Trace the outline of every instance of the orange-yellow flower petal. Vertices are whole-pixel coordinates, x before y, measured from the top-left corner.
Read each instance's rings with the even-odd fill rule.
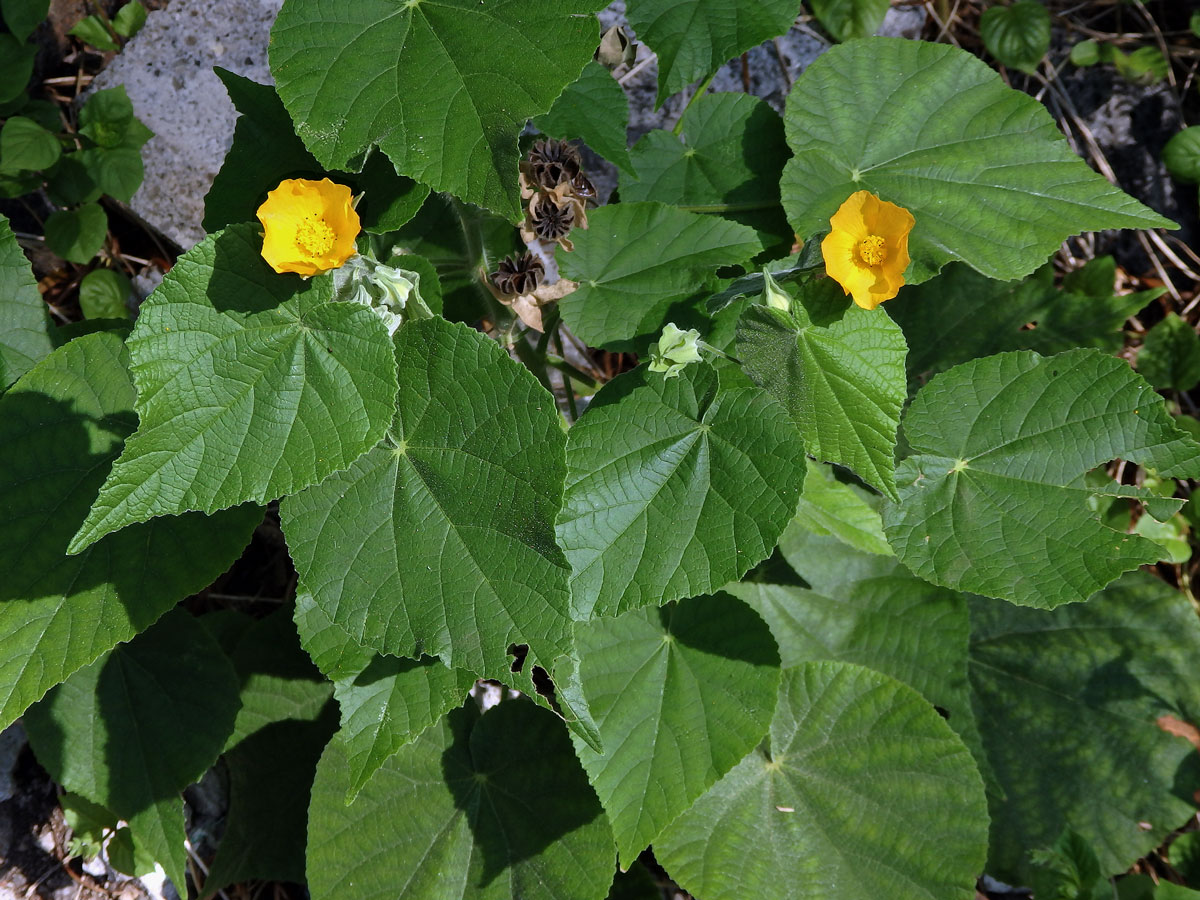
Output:
[[[828,275],[837,281],[858,306],[873,310],[881,303],[896,296],[904,282],[903,273],[909,264],[908,237],[915,221],[910,212],[867,191],[858,191],[851,195],[830,219],[831,230],[822,243],[822,252]]]
[[[268,194],[267,200],[258,208],[257,215],[264,228],[262,255],[276,272],[291,272],[309,276],[340,267],[355,253],[355,241],[361,229],[361,222],[354,208],[350,188],[325,178],[319,181],[306,179],[286,179]]]

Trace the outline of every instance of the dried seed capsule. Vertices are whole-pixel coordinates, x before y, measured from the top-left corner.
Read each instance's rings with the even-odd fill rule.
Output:
[[[535,142],[529,153],[529,165],[533,176],[538,185],[547,190],[552,190],[563,182],[571,182],[581,174],[581,161],[578,151],[565,140],[542,139]]]
[[[544,276],[544,266],[540,259],[528,252],[518,257],[511,257],[504,259],[490,276],[493,283],[500,292],[507,295],[520,295],[530,293],[539,286]]]
[[[539,194],[529,204],[529,221],[533,231],[538,238],[550,242],[555,241],[569,233],[575,222],[574,206],[569,202],[559,206],[549,195]]]

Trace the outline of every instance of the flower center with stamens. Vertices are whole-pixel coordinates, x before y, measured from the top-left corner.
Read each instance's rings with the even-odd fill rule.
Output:
[[[309,255],[316,257],[326,255],[332,248],[335,241],[335,235],[333,229],[320,217],[314,215],[305,218],[298,226],[296,232],[296,244]]]
[[[879,265],[886,259],[887,254],[884,238],[873,234],[869,234],[859,242],[859,254],[864,263],[870,266]]]

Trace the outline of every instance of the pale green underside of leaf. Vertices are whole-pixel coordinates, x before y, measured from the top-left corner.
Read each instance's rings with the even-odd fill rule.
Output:
[[[1143,573],[1130,573],[1085,604],[1070,604],[1051,611],[1021,609],[999,601],[973,599],[970,668],[977,714],[990,761],[1007,797],[1002,803],[993,799],[989,873],[1012,883],[1030,883],[1030,850],[1050,846],[1066,827],[1085,837],[1099,857],[1103,876],[1122,872],[1195,814],[1194,792],[1200,785],[1193,746],[1161,729],[1156,721],[1163,714],[1194,723],[1200,703],[1194,664],[1200,653],[1200,626],[1186,599],[1168,585]]]
[[[259,226],[235,225],[208,238],[183,256],[141,310],[128,344],[137,391],[138,431],[129,439],[83,526],[68,548],[77,553],[101,537],[135,522],[191,510],[211,512],[250,500],[263,503],[318,482],[350,464],[380,440],[393,414],[396,383],[391,343],[381,320],[361,304],[328,302],[331,291],[328,275],[308,280],[274,272],[260,256]]]
[[[127,355],[119,336],[101,333],[82,336],[60,348],[27,373],[0,401],[0,613],[0,728],[8,725],[52,686],[149,626],[180,599],[208,584],[237,558],[261,517],[261,510],[248,506],[207,517],[197,512],[136,526],[104,539],[73,558],[64,555],[69,539],[84,519],[125,437],[134,429],[134,389],[126,368]]]
[[[629,112],[628,100],[621,85],[607,68],[594,60],[586,64],[578,79],[566,87],[546,115],[537,118],[534,124],[548,136],[566,140],[580,139],[592,150],[624,171],[630,171],[630,160],[627,148],[627,131]]]
[[[659,609],[633,611],[615,619],[601,619],[576,627],[577,677],[606,752],[598,753],[576,737],[575,748],[613,826],[622,866],[626,867],[679,814],[758,743],[769,727],[779,684],[779,659],[771,633],[758,615],[732,596],[721,594],[690,599]]]
[[[860,487],[839,481],[829,466],[809,464],[806,474],[803,489],[797,511],[797,518],[808,529],[818,535],[833,535],[862,553],[893,556],[893,552],[884,535],[881,517],[877,509],[879,498]]]
[[[897,429],[906,392],[905,358],[907,346],[900,328],[881,310],[864,310],[851,302],[830,278],[802,285],[792,305],[793,314],[757,305],[748,307],[738,323],[737,353],[751,378],[783,403],[803,437],[806,452],[820,460],[846,466],[878,490],[895,497],[894,462]]]
[[[819,662],[786,669],[767,743],[749,755],[671,825],[654,847],[658,859],[685,890],[707,900],[732,900],[752,895],[787,900],[873,900],[883,896],[905,900],[970,900],[987,851],[986,809],[982,782],[967,749],[922,696],[889,676],[846,663]]]
[[[272,28],[269,59],[278,90],[307,148],[327,168],[344,169],[363,151],[376,142],[404,175],[515,220],[518,216],[517,137],[527,119],[548,110],[565,85],[576,79],[598,43],[597,4],[586,0],[488,0],[424,0],[409,4],[388,0],[288,0]]]
[[[595,346],[660,330],[663,314],[672,302],[685,299],[702,289],[707,275],[719,267],[746,262],[763,248],[752,229],[722,219],[684,211],[655,202],[631,202],[602,207],[589,213],[589,229],[573,233],[574,252],[557,254],[563,276],[579,282],[579,288],[559,302],[564,320],[579,338]]]
[[[795,240],[780,203],[779,179],[790,152],[785,142],[782,121],[766,102],[746,94],[714,93],[705,95],[685,110],[680,134],[655,129],[642,137],[631,151],[633,173],[621,173],[620,190],[622,201],[659,201],[697,212],[714,213],[764,232],[764,244],[786,241],[787,248]]]
[[[805,465],[802,445],[783,408],[731,366],[719,370],[701,362],[687,367],[677,378],[669,379],[641,367],[608,383],[568,434],[566,494],[558,521],[558,539],[572,567],[571,606],[575,619],[617,615],[628,610],[708,592],[739,578],[752,566],[768,556],[795,509]]]
[[[569,648],[567,565],[554,541],[552,520],[560,504],[565,440],[553,399],[530,374],[492,341],[464,325],[431,318],[402,325],[395,338],[401,387],[390,439],[321,484],[281,502],[281,519],[301,581],[332,623],[364,646],[395,656],[437,655],[448,665],[502,680],[511,679],[509,644],[529,644],[532,659],[549,670],[555,657]]]
[[[885,531],[900,560],[917,575],[936,584],[1044,608],[1086,599],[1125,571],[1160,559],[1161,547],[1139,536],[1120,533],[1102,525],[1086,504],[1093,491],[1082,482],[1084,473],[1116,458],[1144,464],[1167,476],[1194,477],[1200,472],[1200,446],[1173,425],[1160,396],[1122,361],[1093,350],[1077,350],[1045,358],[1031,352],[1006,353],[965,363],[931,380],[908,409],[903,428],[913,453],[896,469],[901,501],[884,507]]]
[[[162,865],[172,864],[168,874],[177,885],[183,887],[183,818],[178,793],[214,763],[233,724],[239,704],[237,675],[225,654],[200,623],[185,611],[175,610],[133,640],[78,671],[27,712],[23,720],[38,759],[58,782],[130,821],[134,833]]]
[[[628,20],[639,40],[643,41],[657,54],[659,66],[659,102],[696,80],[714,72],[728,60],[771,38],[786,33],[800,11],[800,3],[795,0],[741,0],[735,3],[715,3],[704,0],[630,0],[627,9]]]
[[[969,53],[947,45],[889,38],[868,38],[834,47],[805,70],[789,96],[785,118],[788,139],[795,155],[786,167],[780,189],[790,222],[801,237],[828,230],[830,217],[853,192],[867,190],[908,209],[917,220],[908,242],[912,260],[907,275],[910,284],[925,281],[951,260],[962,260],[988,277],[1009,280],[1027,275],[1044,262],[1066,237],[1083,231],[1110,228],[1174,227],[1172,223],[1121,192],[1072,153],[1046,108],[1028,95],[1006,87],[995,71]]]
[[[370,900],[384,896],[398,900],[603,900],[613,874],[613,843],[607,820],[573,753],[561,722],[551,713],[522,700],[508,700],[481,716],[472,703],[451,713],[386,762],[349,807],[344,803],[349,784],[344,748],[337,740],[330,743],[319,765],[309,810],[308,883],[314,900]]]
[[[19,245],[7,219],[0,214],[0,391],[15,381],[52,350],[48,313],[39,293],[28,261]]]

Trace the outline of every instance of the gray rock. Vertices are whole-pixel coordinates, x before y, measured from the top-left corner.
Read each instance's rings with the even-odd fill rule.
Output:
[[[141,151],[146,167],[146,179],[130,204],[135,213],[186,249],[202,239],[203,200],[231,144],[236,114],[223,86],[212,70],[217,65],[263,83],[271,80],[267,62],[269,31],[283,0],[173,0],[166,9],[151,12],[143,29],[93,82],[93,90],[124,84],[138,116],[156,134]]]
[[[895,6],[889,9],[885,16],[884,20],[876,34],[882,36],[902,37],[909,39],[919,39],[928,17],[928,13],[924,6],[916,5],[909,6]]]

